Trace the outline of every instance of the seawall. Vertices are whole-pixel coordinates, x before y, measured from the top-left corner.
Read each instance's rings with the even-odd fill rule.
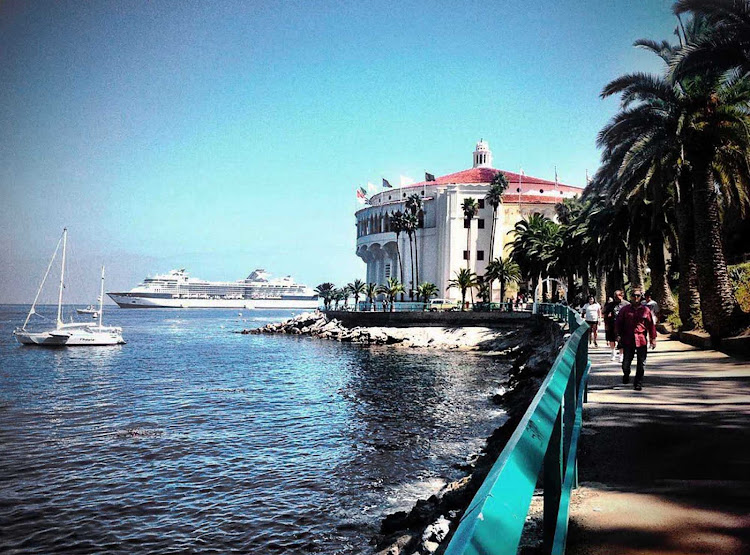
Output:
[[[334,311],[330,310],[325,312],[329,320],[336,319],[348,328],[359,327],[466,327],[472,326],[493,327],[516,327],[524,321],[538,317],[528,312],[459,312],[380,312],[364,311],[360,312],[348,311]]]

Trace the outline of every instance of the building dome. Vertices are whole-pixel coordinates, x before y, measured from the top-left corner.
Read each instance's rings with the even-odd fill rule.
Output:
[[[476,145],[476,148],[473,154],[473,168],[492,168],[492,152],[490,151],[488,143],[481,139]]]

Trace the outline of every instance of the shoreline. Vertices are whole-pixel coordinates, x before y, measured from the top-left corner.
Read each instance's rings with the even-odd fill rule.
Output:
[[[546,319],[518,321],[513,328],[491,328],[483,326],[453,327],[364,327],[346,328],[337,319],[329,320],[324,313],[305,313],[283,322],[270,324],[253,330],[243,330],[236,333],[249,334],[283,334],[308,336],[372,346],[386,345],[398,348],[417,348],[480,351],[493,358],[500,358],[511,365],[507,380],[497,384],[501,391],[487,401],[503,407],[509,418],[487,438],[483,447],[470,461],[455,461],[454,467],[465,471],[464,477],[448,483],[437,493],[426,499],[419,499],[409,512],[399,511],[388,515],[381,520],[379,533],[371,539],[372,553],[379,555],[412,555],[434,553],[447,545],[465,510],[514,431],[552,365],[563,343],[563,335],[558,325]],[[535,546],[537,538],[528,538]]]
[[[242,330],[235,333],[246,334],[279,334],[308,336],[369,346],[374,345],[385,345],[400,348],[420,348],[496,352],[502,352],[509,348],[506,344],[509,337],[531,321],[527,320],[516,320],[513,326],[495,327],[480,325],[467,326],[463,325],[424,326],[418,325],[406,327],[384,326],[362,326],[348,327],[336,318],[330,319],[323,312],[306,312],[282,322],[268,324],[259,328]]]

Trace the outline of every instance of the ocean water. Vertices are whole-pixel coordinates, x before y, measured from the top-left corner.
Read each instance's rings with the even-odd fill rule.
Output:
[[[505,420],[504,412],[489,401],[506,375],[507,367],[481,354],[359,346],[303,337],[240,335],[234,331],[288,318],[294,311],[180,310],[141,310],[105,309],[105,324],[123,326],[126,345],[114,347],[41,348],[17,345],[11,330],[23,322],[28,306],[0,306],[0,553],[48,553],[58,551],[85,553],[366,553],[384,515],[408,508],[463,473],[454,467],[478,451],[489,434]],[[52,317],[55,307],[44,307],[39,311]]]

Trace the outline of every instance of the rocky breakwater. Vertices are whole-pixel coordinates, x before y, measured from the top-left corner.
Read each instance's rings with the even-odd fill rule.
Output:
[[[285,322],[271,323],[259,328],[238,332],[245,334],[278,334],[301,335],[366,345],[389,345],[397,347],[494,351],[504,349],[507,336],[514,334],[515,329],[500,329],[481,326],[447,327],[356,327],[348,328],[336,319],[330,319],[323,313],[319,312],[301,313]]]
[[[329,320],[323,312],[309,312],[300,314],[286,321],[275,323],[271,323],[259,328],[250,330],[243,330],[239,333],[248,334],[283,334],[312,336],[327,339],[370,345],[383,345],[400,343],[404,342],[404,337],[396,337],[385,332],[378,328],[348,328],[344,326],[336,319]]]

